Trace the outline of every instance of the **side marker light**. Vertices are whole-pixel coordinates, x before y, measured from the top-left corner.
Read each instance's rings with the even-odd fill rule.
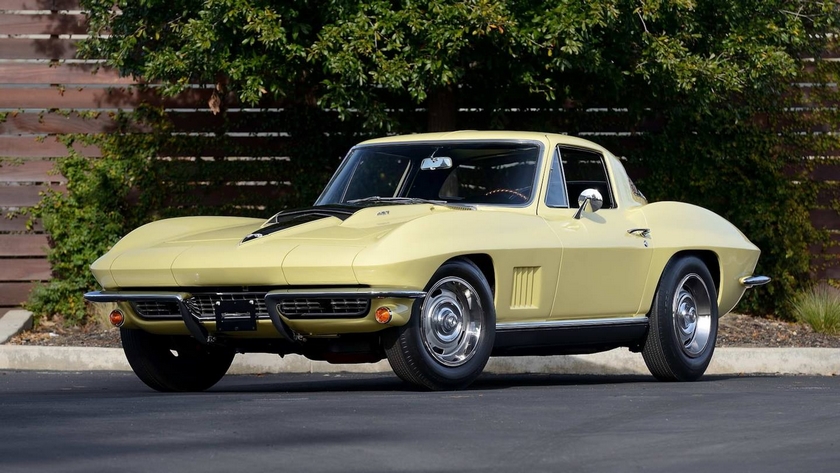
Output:
[[[378,323],[382,324],[386,324],[390,322],[392,318],[392,313],[390,309],[386,307],[378,307],[375,312],[375,318]]]
[[[109,315],[109,319],[110,323],[116,327],[121,327],[125,321],[125,317],[121,310],[112,310]]]

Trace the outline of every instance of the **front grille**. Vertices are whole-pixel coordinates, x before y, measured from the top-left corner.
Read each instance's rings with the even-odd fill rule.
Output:
[[[215,320],[215,311],[214,306],[217,301],[248,300],[253,300],[256,308],[256,314],[258,318],[269,318],[268,312],[264,299],[266,293],[200,293],[185,301],[192,315],[202,320]],[[181,317],[177,302],[147,301],[138,301],[132,303],[139,317],[151,319],[176,319]]]
[[[289,318],[296,318],[309,317],[313,318],[326,317],[324,318],[337,317],[356,318],[365,316],[369,312],[370,300],[363,298],[292,298],[281,300],[277,305],[277,309],[280,313]]]
[[[178,304],[174,302],[148,301],[139,301],[133,303],[134,308],[138,315],[143,318],[157,319],[180,318],[180,312],[178,308]]]

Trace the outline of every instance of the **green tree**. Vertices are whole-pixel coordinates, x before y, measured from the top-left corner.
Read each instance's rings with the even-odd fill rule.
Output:
[[[406,99],[430,109],[429,129],[456,127],[454,112],[460,95],[479,94],[488,98],[488,107],[504,108],[531,94],[538,94],[548,104],[600,102],[624,103],[635,108],[687,104],[705,113],[737,93],[766,90],[797,75],[799,53],[825,45],[817,34],[835,30],[838,16],[834,2],[804,2],[800,0],[519,0],[415,1],[353,0],[271,2],[266,0],[153,0],[131,1],[81,0],[90,13],[90,30],[95,36],[83,44],[82,55],[102,57],[125,74],[167,84],[168,93],[177,93],[192,83],[217,84],[220,89],[233,91],[242,102],[256,106],[265,96],[334,108],[345,113],[358,110],[369,130],[396,127],[387,110]]]

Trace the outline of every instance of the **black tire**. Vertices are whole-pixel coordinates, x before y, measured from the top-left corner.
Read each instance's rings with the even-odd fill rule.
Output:
[[[435,273],[426,287],[427,294],[425,298],[414,302],[409,322],[404,326],[393,329],[384,334],[383,343],[387,358],[394,372],[403,380],[420,388],[432,390],[452,390],[465,388],[480,375],[490,357],[495,337],[495,311],[490,286],[480,270],[471,262],[463,260],[453,260],[442,265]],[[465,304],[471,310],[458,313]]]
[[[120,333],[124,352],[129,363],[136,375],[147,385],[153,389],[164,392],[190,392],[203,391],[215,385],[226,373],[232,362],[235,352],[229,349],[203,345],[188,336],[176,336],[156,335],[144,331],[121,328]]]
[[[661,381],[695,381],[704,374],[713,356],[718,328],[717,292],[712,278],[706,265],[699,258],[688,256],[674,259],[668,263],[660,279],[649,317],[649,329],[642,352],[646,364],[652,375]]]

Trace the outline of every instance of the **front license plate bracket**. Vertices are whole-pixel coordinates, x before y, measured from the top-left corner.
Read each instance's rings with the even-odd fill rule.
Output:
[[[256,331],[257,327],[256,305],[254,300],[235,300],[231,301],[218,301],[214,304],[216,324],[216,331],[227,332]]]

